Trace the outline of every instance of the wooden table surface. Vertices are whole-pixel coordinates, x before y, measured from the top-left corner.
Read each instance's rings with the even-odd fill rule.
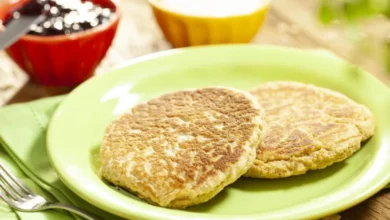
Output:
[[[265,24],[253,41],[253,43],[264,44],[272,44],[309,49],[327,49],[368,71],[384,83],[390,87],[390,74],[386,73],[381,62],[381,58],[375,50],[381,45],[370,45],[371,49],[368,54],[363,54],[359,48],[346,37],[348,33],[343,26],[337,24],[331,27],[323,27],[317,23],[315,16],[317,1],[309,0],[275,0],[267,17]],[[169,44],[164,39],[154,19],[146,0],[120,0],[120,5],[123,12],[123,17],[117,35],[111,48],[95,74],[103,74],[115,66],[135,57],[171,48]],[[0,52],[0,106],[13,103],[24,102],[67,92],[67,89],[49,89],[28,81],[28,77],[17,67],[13,63],[4,53]],[[341,213],[331,219],[360,220],[385,220],[390,219],[390,190],[386,189],[380,192],[364,202]],[[380,38],[384,35],[382,30],[390,30],[389,23],[378,18],[366,24],[360,28],[366,33],[366,39]]]

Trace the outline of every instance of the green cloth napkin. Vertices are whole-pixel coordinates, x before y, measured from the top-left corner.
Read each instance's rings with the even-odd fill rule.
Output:
[[[63,100],[64,96],[59,96],[21,104],[16,104],[0,108],[0,161],[4,163],[16,176],[23,180],[33,191],[51,201],[72,204],[108,220],[115,220],[120,218],[103,211],[91,205],[76,195],[63,184],[54,170],[50,165],[46,150],[46,132],[50,118],[61,101]],[[15,220],[53,220],[66,220],[83,219],[77,216],[72,215],[67,212],[52,210],[32,213],[20,212],[11,209],[4,203],[0,200],[0,219]]]
[[[9,169],[36,193],[52,201],[57,201],[74,205],[100,216],[108,220],[116,220],[120,218],[107,213],[95,207],[83,200],[72,192],[62,183],[54,170],[50,165],[46,150],[46,132],[49,121],[59,103],[63,100],[64,96],[59,96],[21,104],[11,105],[0,109],[0,161],[4,163]],[[82,219],[66,212],[51,210],[33,213],[19,212],[11,209],[4,203],[0,200],[0,219],[9,220],[67,220]]]

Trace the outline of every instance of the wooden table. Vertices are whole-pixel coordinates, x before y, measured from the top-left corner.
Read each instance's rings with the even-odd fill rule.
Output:
[[[269,44],[274,44],[307,49],[327,49],[370,72],[384,83],[390,86],[390,74],[386,73],[380,62],[381,58],[377,56],[380,45],[371,46],[370,54],[364,55],[355,44],[346,38],[347,32],[340,24],[325,28],[318,24],[315,15],[317,1],[309,0],[275,0],[267,17],[265,24],[252,43]],[[123,17],[115,40],[105,59],[99,67],[96,74],[102,74],[116,65],[135,57],[154,52],[169,49],[170,45],[165,41],[155,22],[146,0],[121,0],[120,5],[123,12]],[[5,54],[0,52],[0,105],[20,102],[24,102],[67,92],[68,90],[48,89],[36,84],[29,82],[25,74],[8,59]],[[383,190],[368,200],[352,208],[332,217],[332,219],[359,220],[385,220],[390,219],[390,190]],[[384,37],[383,30],[390,30],[390,25],[379,18],[369,22],[360,29],[371,31],[367,39]]]

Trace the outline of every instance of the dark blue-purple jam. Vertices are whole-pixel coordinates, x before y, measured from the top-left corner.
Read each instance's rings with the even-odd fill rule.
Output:
[[[11,21],[25,15],[38,14],[43,13],[47,15],[46,19],[39,23],[31,26],[28,34],[32,35],[47,36],[51,36],[69,34],[80,32],[87,30],[108,22],[115,16],[115,12],[110,8],[106,8],[102,6],[94,4],[90,1],[72,0],[31,0],[33,1],[20,8],[9,13],[4,23],[6,25]]]

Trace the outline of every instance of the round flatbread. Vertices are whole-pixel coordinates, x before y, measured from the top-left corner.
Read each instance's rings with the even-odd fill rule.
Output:
[[[372,113],[364,106],[356,103],[344,95],[337,92],[307,84],[292,82],[269,82],[251,91],[251,94],[255,96],[265,113],[264,120],[263,138],[257,150],[257,156],[254,164],[244,176],[259,178],[280,178],[303,174],[310,170],[322,169],[336,162],[342,161],[349,157],[360,148],[362,142],[374,134],[375,123]]]
[[[101,175],[108,181],[133,193],[151,203],[166,207],[183,208],[208,201],[229,184],[235,181],[252,166],[256,155],[256,149],[260,141],[262,126],[262,112],[253,96],[248,93],[228,88],[205,88],[194,90],[185,90],[167,94],[143,104],[138,105],[114,121],[107,127],[100,151],[102,164]]]

